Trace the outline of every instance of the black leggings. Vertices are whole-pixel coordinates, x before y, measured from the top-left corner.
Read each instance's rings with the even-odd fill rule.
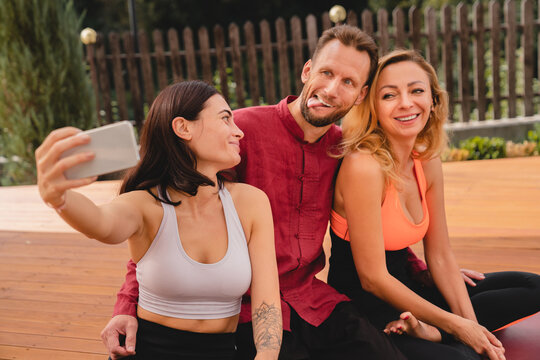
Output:
[[[152,360],[156,359],[165,360],[219,360],[234,359],[236,353],[235,338],[235,333],[198,333],[174,329],[152,322],[139,318],[136,345],[136,355],[126,358],[127,359],[137,359]]]
[[[467,286],[476,315],[480,324],[493,331],[509,323],[540,311],[540,276],[535,274],[519,272],[500,272],[487,274],[485,279],[477,282],[477,287]],[[398,319],[401,312],[369,293],[363,290],[354,265],[349,242],[342,239],[330,231],[332,239],[332,247],[328,283],[341,292],[349,296],[366,315],[376,328],[383,330],[388,322]],[[394,341],[400,350],[410,359],[480,359],[470,348],[458,342],[447,336],[443,336],[444,343],[435,343],[411,337],[406,336],[393,336]],[[425,286],[412,279],[407,271],[407,249],[386,252],[386,262],[388,270],[391,274],[416,293],[432,303],[444,309],[449,310],[447,303],[436,287]]]

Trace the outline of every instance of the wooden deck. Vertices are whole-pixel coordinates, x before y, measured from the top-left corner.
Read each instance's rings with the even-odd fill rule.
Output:
[[[41,203],[35,186],[0,188],[0,359],[106,359],[106,351],[98,335],[110,317],[116,293],[122,283],[128,254],[127,245],[109,246],[98,243],[73,232],[54,212]],[[444,164],[448,223],[453,246],[460,265],[485,272],[509,269],[529,271],[540,273],[540,157],[532,158],[508,159]],[[81,190],[100,203],[113,197],[118,187],[118,182],[100,182]]]

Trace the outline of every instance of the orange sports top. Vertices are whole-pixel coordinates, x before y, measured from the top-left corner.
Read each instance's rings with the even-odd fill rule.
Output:
[[[410,221],[403,211],[396,188],[392,183],[388,185],[383,203],[381,209],[383,234],[385,249],[391,251],[403,249],[423,239],[427,231],[429,224],[429,216],[427,204],[425,197],[427,185],[421,162],[417,159],[413,159],[416,179],[420,191],[423,214],[423,218],[420,223],[416,224]],[[332,209],[330,222],[333,232],[344,240],[350,241],[347,220]]]

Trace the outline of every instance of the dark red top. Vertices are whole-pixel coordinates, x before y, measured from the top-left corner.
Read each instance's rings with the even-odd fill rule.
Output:
[[[341,141],[341,129],[333,125],[326,134],[315,143],[309,143],[303,140],[304,134],[290,113],[286,105],[296,98],[291,95],[276,105],[245,108],[234,111],[235,122],[246,136],[240,141],[242,162],[237,166],[238,180],[258,187],[268,195],[272,209],[275,232],[275,242],[281,294],[284,330],[290,330],[290,307],[294,309],[302,319],[315,326],[320,325],[330,314],[337,304],[349,299],[314,276],[324,268],[325,258],[322,245],[328,224],[334,184],[334,177],[339,160],[329,156],[329,152]],[[138,287],[135,274],[135,265],[130,261],[126,281],[119,292],[114,314],[136,314],[137,291]],[[243,297],[240,322],[251,322],[250,298],[249,293]]]

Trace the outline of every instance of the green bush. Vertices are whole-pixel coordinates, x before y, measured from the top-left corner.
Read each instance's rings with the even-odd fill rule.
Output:
[[[56,128],[70,125],[85,129],[96,125],[95,102],[89,79],[84,64],[82,46],[79,40],[79,34],[81,22],[74,10],[72,1],[64,0],[1,0],[0,8],[0,156],[5,159],[0,169],[0,181],[2,185],[25,184],[35,182],[34,152],[49,132]]]
[[[504,158],[506,155],[506,144],[504,139],[499,137],[492,137],[494,138],[474,136],[475,137],[460,141],[459,148],[466,150],[469,152],[467,160],[491,159]]]
[[[529,130],[527,134],[527,140],[531,142],[536,143],[536,150],[539,154],[540,152],[540,123],[536,123],[533,130]]]

